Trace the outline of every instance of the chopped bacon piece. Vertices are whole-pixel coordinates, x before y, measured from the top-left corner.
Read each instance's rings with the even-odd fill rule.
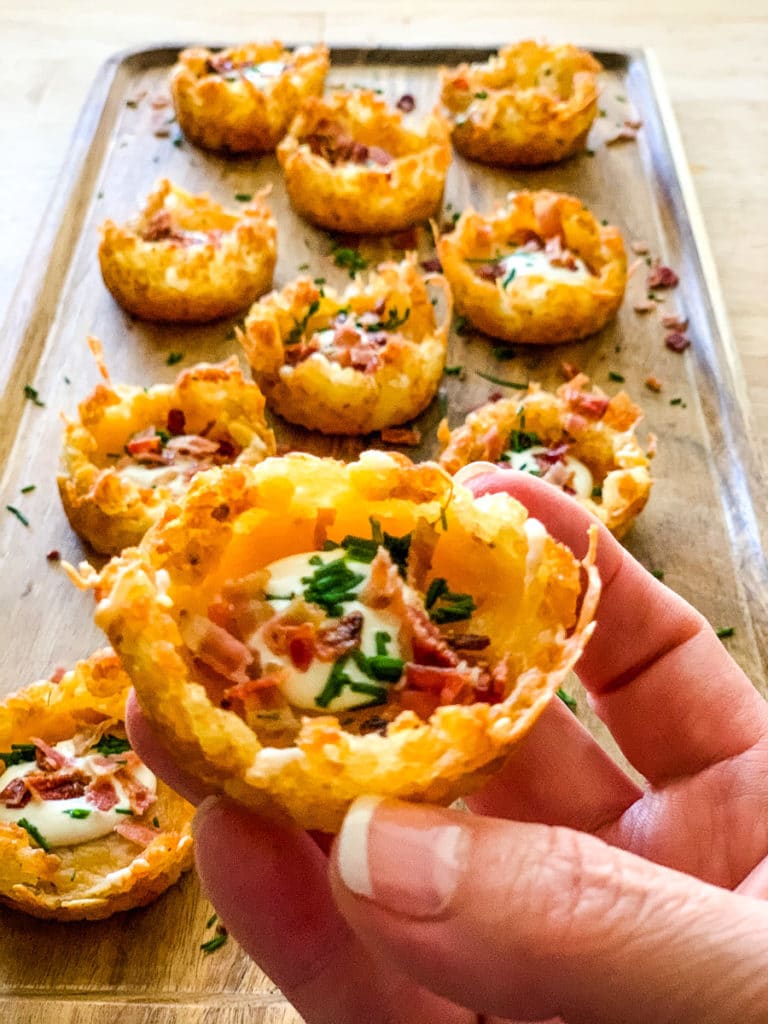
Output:
[[[681,353],[687,349],[692,342],[683,332],[675,331],[665,336],[665,343],[666,347],[675,352]]]
[[[32,737],[32,741],[35,746],[35,759],[38,767],[41,771],[50,772],[54,772],[72,763],[72,760],[64,754],[44,741],[36,737]]]
[[[137,434],[127,442],[126,447],[129,454],[135,458],[146,460],[153,458],[162,460],[162,438],[156,432],[154,427],[150,427],[145,430]]]
[[[258,696],[260,692],[279,687],[285,681],[285,670],[280,670],[263,675],[255,679],[250,679],[245,682],[224,690],[220,702],[220,706],[225,709],[230,709],[235,702],[240,702],[245,706],[252,699]]]
[[[52,549],[46,554],[46,559],[50,562],[57,562],[61,561],[61,552],[57,549]]]
[[[498,262],[494,263],[490,262],[484,264],[476,265],[474,269],[475,275],[483,280],[494,281],[503,276],[505,272],[504,267]]]
[[[684,317],[675,314],[663,316],[661,320],[662,327],[668,330],[684,332],[688,326],[688,319]]]
[[[564,397],[571,409],[590,419],[601,419],[609,404],[608,396],[592,393],[588,393],[575,389],[566,389]]]
[[[25,780],[29,788],[42,799],[54,801],[75,798],[81,796],[85,793],[89,780],[88,776],[80,770],[65,772],[34,772],[27,775]]]
[[[635,131],[639,130],[642,127],[643,123],[642,119],[636,118],[628,118],[624,120],[624,125],[629,129]]]
[[[417,690],[403,690],[398,695],[398,700],[403,709],[413,711],[422,721],[427,721],[440,705],[439,697],[435,694],[430,692]]]
[[[386,166],[392,163],[392,156],[385,150],[377,146],[369,146],[367,154],[367,161],[382,166]]]
[[[660,379],[653,375],[650,375],[645,378],[644,385],[650,390],[657,393],[661,391],[663,385]]]
[[[169,238],[174,233],[174,227],[171,212],[164,208],[153,213],[146,226],[141,233],[141,237],[146,241],[152,242]]]
[[[579,374],[582,370],[576,364],[566,361],[562,361],[560,365],[562,375],[563,375],[566,380],[571,380]]]
[[[334,661],[339,657],[359,646],[363,623],[363,615],[358,611],[353,611],[339,619],[337,623],[319,630],[317,636],[317,658],[322,661]]]
[[[561,488],[565,493],[572,494],[576,493],[572,486],[573,472],[564,461],[556,461],[548,464],[548,467],[544,473],[542,478],[554,486]]]
[[[183,632],[185,641],[190,650],[201,662],[233,683],[247,682],[248,678],[246,670],[253,661],[253,655],[245,645],[226,630],[206,618],[195,616]]]
[[[126,791],[131,807],[135,814],[141,815],[155,802],[156,798],[152,791],[142,784],[133,773],[125,768],[121,768],[116,774],[116,778]]]
[[[563,461],[568,452],[569,448],[568,443],[561,443],[544,451],[535,453],[535,457],[542,469],[552,466]]]
[[[406,93],[399,98],[395,105],[400,110],[405,113],[410,113],[416,108],[416,102],[414,98],[411,94]]]
[[[421,262],[421,266],[424,271],[428,273],[442,273],[442,265],[440,261],[436,256],[432,258],[428,259]]]
[[[678,275],[670,268],[661,264],[657,260],[652,266],[648,274],[647,281],[647,287],[653,289],[674,288],[679,282]]]
[[[295,365],[303,361],[320,349],[320,342],[316,335],[307,341],[303,341],[297,344],[289,345],[285,347],[284,357],[287,365]]]
[[[648,254],[649,250],[649,246],[647,242],[643,241],[637,241],[637,240],[630,243],[632,251],[638,255],[644,255]]]
[[[409,447],[417,447],[421,442],[421,432],[415,428],[396,428],[392,427],[381,431],[381,440],[386,443],[394,444]]]
[[[95,806],[98,810],[106,812],[110,810],[117,804],[118,800],[117,792],[112,779],[106,776],[100,776],[90,784],[86,793],[86,800]]]
[[[426,611],[407,605],[409,614],[408,623],[411,633],[411,644],[414,662],[421,666],[446,667],[454,667],[459,664],[460,658],[450,647],[446,639],[430,619]]]
[[[143,847],[147,847],[157,838],[162,834],[159,830],[150,827],[139,823],[128,821],[120,821],[115,826],[113,830],[131,842]]]
[[[657,307],[657,303],[651,300],[644,300],[633,304],[633,309],[635,312],[643,314],[653,312]]]
[[[476,673],[468,668],[429,666],[408,662],[405,668],[406,686],[439,694],[440,704],[451,704],[459,702],[471,702],[474,698],[475,692],[474,685]],[[458,700],[463,697],[463,701]]]
[[[616,133],[605,140],[605,144],[608,146],[613,145],[620,142],[637,140],[637,131],[624,124]]]
[[[183,454],[198,458],[203,458],[217,454],[220,448],[220,442],[197,435],[180,435],[172,438],[166,443],[166,451],[175,454]]]
[[[7,808],[16,809],[24,807],[31,798],[31,794],[23,778],[17,777],[10,782],[0,793],[0,803],[4,803]]]
[[[556,267],[560,267],[571,270],[576,270],[577,266],[574,255],[568,249],[563,246],[561,236],[558,234],[551,237],[547,238],[545,245],[545,253],[550,263]]]
[[[175,436],[184,434],[186,423],[186,418],[182,409],[177,408],[173,408],[168,411],[166,425],[168,432]]]
[[[452,648],[462,650],[483,650],[489,646],[491,642],[490,637],[479,634],[464,633],[466,634],[454,634],[446,639]]]

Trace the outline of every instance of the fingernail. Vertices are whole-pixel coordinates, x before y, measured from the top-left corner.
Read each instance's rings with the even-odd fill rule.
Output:
[[[487,461],[476,461],[460,468],[454,475],[454,480],[459,483],[465,485],[471,480],[476,477],[486,475],[490,473],[497,473],[499,469],[498,465]]]
[[[449,813],[441,809],[384,800],[378,797],[361,797],[350,806],[339,836],[338,855],[339,873],[345,885],[356,895],[362,896],[395,913],[414,918],[431,918],[441,915],[450,904],[468,863],[471,838],[469,831]]]

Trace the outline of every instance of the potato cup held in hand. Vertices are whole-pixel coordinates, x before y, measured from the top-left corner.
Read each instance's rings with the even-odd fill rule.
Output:
[[[446,804],[483,783],[544,708],[590,637],[600,584],[594,566],[596,532],[582,564],[506,493],[476,499],[435,464],[414,465],[404,456],[370,450],[352,465],[295,452],[252,468],[215,469],[197,478],[184,500],[135,548],[112,560],[100,574],[81,566],[83,585],[93,587],[98,602],[96,620],[117,645],[145,713],[188,770],[207,785],[263,813],[294,818],[302,827],[336,831],[351,800],[365,793]],[[588,580],[580,604],[582,567]]]
[[[326,46],[300,47],[291,52],[277,41],[265,44],[252,43],[215,52],[202,48],[193,48],[182,51],[171,73],[170,83],[173,102],[180,127],[189,140],[205,149],[235,153],[265,153],[273,151],[285,133],[301,101],[308,96],[321,94],[329,64],[329,54]]]
[[[562,160],[584,149],[590,127],[598,112],[598,74],[603,68],[590,54],[571,45],[550,46],[532,41],[525,41],[503,48],[485,63],[463,64],[453,69],[442,69],[441,99],[451,115],[453,142],[459,152],[468,158],[488,164],[506,166],[536,166]]]
[[[57,485],[70,526],[99,553],[112,555],[139,541],[149,526],[159,519],[168,503],[179,499],[197,472],[226,463],[254,464],[275,453],[274,437],[264,420],[264,399],[257,385],[244,379],[235,355],[220,364],[199,364],[181,372],[173,384],[144,387],[111,384],[97,340],[89,339],[105,380],[80,404],[78,420],[65,419],[63,457]]]
[[[527,392],[514,397],[491,402],[470,413],[464,423],[450,432],[446,421],[441,422],[438,434],[444,448],[438,462],[452,475],[475,461],[490,462],[529,472],[571,494],[619,538],[623,537],[647,502],[651,490],[650,457],[642,450],[634,433],[643,412],[623,390],[610,399],[598,387],[590,388],[588,377],[581,374],[559,387],[555,395],[544,390],[537,384],[530,384]]]
[[[270,408],[289,421],[330,434],[363,434],[405,423],[420,413],[431,402],[442,378],[452,306],[451,293],[445,278],[438,274],[421,275],[414,254],[399,263],[388,262],[348,286],[343,295],[306,277],[298,280],[258,301],[251,309],[238,336]],[[431,288],[441,291],[443,302],[438,315],[431,301]]]
[[[97,919],[150,902],[171,886],[192,863],[191,806],[162,783],[141,763],[126,739],[123,721],[130,682],[113,650],[106,649],[77,664],[58,681],[46,680],[23,687],[0,703],[0,901],[37,917],[63,920]]]
[[[310,222],[328,230],[364,234],[383,234],[403,231],[435,215],[441,203],[451,152],[448,123],[438,110],[432,111],[424,123],[411,125],[411,116],[389,106],[383,98],[370,91],[337,91],[331,97],[306,99],[276,152],[284,172],[287,191],[294,208]]]
[[[460,216],[453,231],[436,239],[443,272],[452,287],[457,311],[486,334],[505,341],[528,344],[552,344],[582,339],[600,330],[618,310],[623,298],[627,280],[626,253],[618,228],[598,222],[576,197],[544,190],[509,193],[505,203],[486,216],[468,208]]]
[[[277,227],[266,201],[266,191],[258,194],[241,210],[229,211],[205,194],[193,195],[163,178],[149,195],[143,210],[123,226],[108,220],[100,227],[99,263],[105,284],[117,302],[130,313],[144,320],[170,322],[208,322],[240,311],[271,287],[277,256]]]

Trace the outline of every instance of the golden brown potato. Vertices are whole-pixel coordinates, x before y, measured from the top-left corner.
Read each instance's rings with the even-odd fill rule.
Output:
[[[304,102],[277,150],[291,203],[310,222],[330,230],[366,234],[381,234],[404,230],[434,215],[440,205],[451,154],[448,123],[438,110],[432,112],[423,127],[410,127],[399,109],[390,108],[384,99],[372,92],[362,90],[350,92],[338,91],[328,98],[310,98]]]
[[[625,246],[617,228],[599,223],[576,197],[545,191],[509,193],[506,203],[485,216],[470,209],[464,211],[452,232],[439,238],[437,248],[444,273],[453,290],[457,310],[479,330],[506,341],[530,344],[549,344],[577,340],[597,332],[617,311],[623,298],[627,278]]]
[[[277,256],[277,226],[265,199],[266,192],[258,194],[241,210],[232,213],[205,195],[192,195],[163,178],[148,197],[144,210],[123,226],[108,220],[102,224],[99,258],[103,280],[117,302],[130,313],[147,320],[174,322],[205,322],[238,312],[270,288]]]
[[[336,831],[351,800],[365,793],[446,804],[477,786],[495,769],[544,708],[591,635],[599,585],[594,563],[596,533],[582,565],[509,495],[495,494],[476,499],[435,464],[414,465],[404,456],[370,450],[352,465],[297,453],[247,468],[212,470],[196,479],[181,506],[99,574],[82,565],[82,584],[95,589],[97,622],[115,642],[147,716],[175,748],[187,769],[212,787],[263,813],[291,816],[304,827]],[[587,587],[579,606],[581,568],[586,568]]]
[[[541,389],[538,384],[530,384],[527,393],[485,405],[469,414],[464,424],[451,431],[444,420],[438,432],[444,448],[439,463],[452,475],[471,462],[489,461],[532,473],[571,493],[618,537],[623,537],[648,500],[652,483],[648,458],[635,437],[635,428],[643,413],[623,390],[610,399],[598,388],[590,389],[588,378],[582,374],[559,387],[555,395]]]
[[[488,164],[510,166],[534,166],[561,160],[584,148],[590,127],[597,113],[598,89],[596,76],[603,68],[590,54],[571,45],[548,46],[529,40],[503,48],[485,63],[463,64],[454,69],[443,69],[441,98],[452,117],[454,146],[465,156]]]
[[[0,704],[0,901],[37,917],[63,920],[96,919],[151,902],[179,878],[192,862],[191,820],[193,808],[151,775],[128,746],[122,721],[130,682],[113,650],[101,650],[63,675],[60,681],[44,680],[14,692]]]
[[[327,286],[320,286],[308,278],[300,278],[279,292],[272,292],[252,307],[238,336],[270,407],[289,421],[330,434],[362,434],[404,423],[422,411],[432,399],[440,383],[445,359],[452,303],[447,281],[436,273],[423,278],[417,269],[414,255],[399,263],[384,263],[364,281],[352,283],[341,297]],[[443,292],[446,308],[440,325],[428,291],[433,284]]]
[[[329,63],[329,54],[326,46],[300,47],[293,51],[284,49],[279,41],[263,44],[253,43],[216,52],[201,48],[187,49],[181,52],[170,79],[172,97],[178,121],[186,137],[203,148],[238,153],[246,152],[263,153],[272,151],[283,136],[302,99],[308,96],[321,94]]]
[[[79,406],[79,420],[65,420],[62,470],[57,480],[62,502],[72,528],[98,552],[112,555],[139,541],[146,530],[161,516],[168,502],[177,500],[197,472],[227,462],[254,464],[275,452],[274,436],[264,421],[264,399],[257,385],[245,380],[235,356],[220,364],[199,364],[181,372],[174,385],[158,385],[146,389],[138,386],[112,385],[104,367],[99,343],[91,339],[105,379]]]

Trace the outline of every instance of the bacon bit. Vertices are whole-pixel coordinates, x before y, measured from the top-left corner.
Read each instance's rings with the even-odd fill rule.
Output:
[[[53,801],[76,798],[83,795],[89,782],[89,777],[80,770],[65,772],[33,772],[24,777],[29,788],[43,800]]]
[[[545,451],[536,453],[535,457],[541,468],[550,467],[563,461],[569,449],[568,443],[560,443]]]
[[[398,109],[405,113],[410,113],[415,109],[416,105],[414,97],[410,94],[406,93],[398,99],[395,105],[397,109]]]
[[[367,155],[368,161],[381,166],[386,166],[390,164],[393,158],[388,152],[381,148],[376,146],[369,146]]]
[[[567,433],[576,436],[587,427],[587,421],[584,417],[574,413],[567,413],[564,419],[564,428]]]
[[[428,259],[421,262],[421,266],[424,271],[430,273],[442,273],[442,265],[440,261],[436,256],[432,258]]]
[[[72,764],[72,760],[60,751],[39,738],[33,737],[30,739],[35,746],[35,757],[37,766],[41,771],[48,772],[55,772],[67,765]]]
[[[678,315],[672,314],[663,316],[661,320],[662,327],[668,330],[675,331],[685,332],[688,326],[688,319]]]
[[[66,674],[67,670],[64,666],[58,666],[53,672],[49,678],[49,681],[54,684],[60,683]]]
[[[0,793],[0,802],[4,803],[7,808],[15,809],[22,808],[28,803],[31,798],[31,794],[23,778],[18,777],[12,780]]]
[[[444,668],[457,666],[460,660],[458,656],[450,647],[446,639],[428,617],[426,611],[406,605],[409,612],[408,625],[412,633],[411,644],[414,662],[421,666],[427,666]]]
[[[421,442],[422,436],[420,431],[415,428],[387,428],[381,432],[381,439],[384,443],[400,445],[408,447],[417,447]]]
[[[284,643],[286,648],[286,652],[295,668],[300,672],[306,672],[314,659],[316,652],[316,636],[315,629],[312,623],[307,622],[293,625],[284,626],[285,634]]]
[[[571,380],[582,372],[578,365],[567,361],[562,361],[560,364],[560,369],[563,376],[566,380]]]
[[[600,419],[604,414],[610,401],[607,396],[583,392],[575,389],[566,389],[564,397],[571,408],[586,417],[592,419]]]
[[[128,821],[121,821],[114,826],[114,831],[131,842],[143,847],[147,847],[157,838],[162,834],[159,830],[139,823]]]
[[[635,254],[643,256],[648,254],[650,250],[649,244],[644,241],[639,241],[631,241],[630,246],[632,250]]]
[[[317,656],[320,661],[334,661],[339,657],[359,646],[363,623],[363,614],[357,611],[344,615],[335,625],[322,628],[317,633]]]
[[[438,694],[440,705],[458,703],[461,696],[466,700],[474,699],[475,693],[474,684],[476,675],[472,670],[455,667],[445,667],[421,665],[410,662],[405,667],[406,687]]]
[[[460,90],[469,90],[470,86],[468,80],[463,77],[458,77],[453,80],[453,88]]]
[[[234,703],[239,702],[245,709],[250,700],[264,691],[280,687],[285,682],[286,674],[285,670],[278,670],[254,679],[250,679],[237,685],[224,690],[220,702],[220,707],[226,710],[232,709]]]
[[[504,267],[499,263],[488,263],[475,266],[474,269],[475,276],[483,280],[494,281],[503,276],[505,272]]]
[[[143,814],[156,800],[155,795],[135,777],[132,772],[122,767],[115,776],[127,791],[131,808],[137,816]]]
[[[665,336],[665,343],[666,347],[675,352],[681,353],[687,349],[692,342],[683,332],[675,331]]]
[[[644,385],[650,390],[656,393],[661,392],[663,384],[660,379],[653,375],[650,375],[645,378]]]
[[[186,424],[186,418],[182,409],[176,408],[171,408],[168,413],[166,424],[168,432],[173,435],[184,435]]]
[[[621,142],[637,140],[637,132],[626,124],[618,130],[619,131],[612,136],[608,137],[605,141],[605,146],[610,146]]]
[[[111,778],[107,776],[100,776],[93,781],[86,792],[86,801],[92,804],[100,811],[109,811],[117,804],[118,798],[116,790]]]
[[[214,508],[211,512],[211,516],[215,521],[223,522],[228,519],[230,511],[230,506],[224,503]]]
[[[440,705],[439,697],[433,693],[425,691],[415,690],[403,690],[398,695],[398,700],[403,709],[411,711],[417,715],[422,721],[428,721],[431,716]]]
[[[156,432],[155,427],[149,427],[132,438],[127,442],[126,447],[129,454],[135,458],[140,458],[145,459],[149,456],[162,456],[162,439]]]
[[[303,361],[320,349],[320,342],[316,335],[307,341],[303,341],[297,344],[286,346],[284,350],[284,357],[287,365],[295,365]]]
[[[634,131],[638,131],[642,127],[643,123],[642,119],[636,118],[626,118],[623,123],[629,129]]]
[[[196,458],[204,458],[218,454],[221,446],[221,442],[198,435],[183,434],[172,438],[166,443],[166,449],[169,453],[189,455]]]
[[[631,278],[644,263],[644,259],[639,258],[632,261],[627,270],[627,277]]]
[[[489,636],[467,633],[465,634],[456,634],[447,638],[447,641],[452,648],[459,650],[483,650],[490,646],[491,641]]]
[[[162,109],[170,106],[171,102],[170,96],[163,94],[158,94],[153,97],[150,104],[153,109]]]
[[[642,314],[654,311],[657,307],[657,303],[651,300],[644,300],[633,305],[634,311]]]
[[[575,271],[577,266],[574,256],[568,249],[563,246],[560,234],[547,238],[545,245],[545,254],[552,265],[558,267]]]
[[[500,431],[498,423],[493,423],[489,429],[482,435],[478,439],[480,450],[479,459],[494,462],[499,459],[505,447],[504,440]]]
[[[674,288],[679,282],[678,276],[671,268],[661,264],[656,260],[648,273],[647,282],[648,289],[655,289]]]
[[[61,552],[57,549],[52,549],[47,553],[46,558],[49,562],[59,562],[61,559]]]
[[[253,656],[249,648],[227,631],[206,618],[196,615],[183,632],[185,641],[190,650],[201,662],[233,683],[247,682],[248,678],[246,668],[253,663]]]

